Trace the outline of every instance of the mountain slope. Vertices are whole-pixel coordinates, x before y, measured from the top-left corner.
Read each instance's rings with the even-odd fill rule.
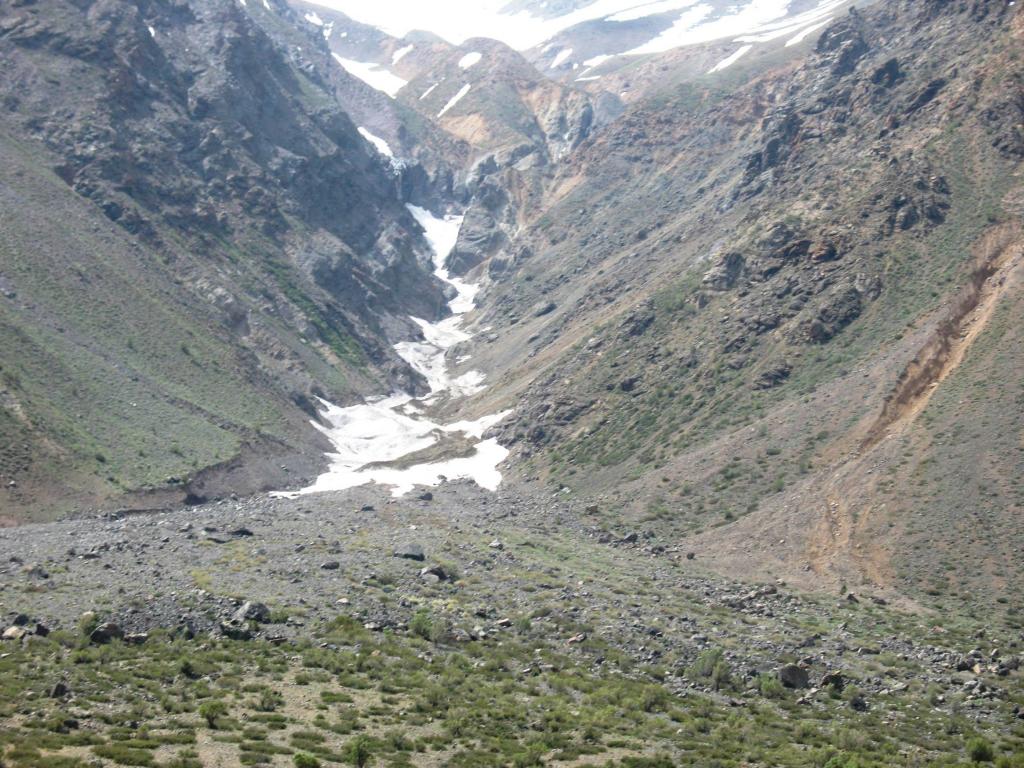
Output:
[[[407,314],[436,318],[447,312],[441,284],[434,278],[422,232],[399,199],[391,172],[332,99],[330,88],[314,67],[303,69],[232,0],[209,3],[49,2],[8,6],[0,17],[0,45],[5,63],[0,82],[6,105],[0,123],[7,178],[1,273],[7,291],[4,438],[11,456],[3,468],[5,513],[52,513],[142,490],[159,498],[201,497],[219,482],[200,473],[207,467],[234,468],[247,453],[267,457],[224,484],[237,492],[282,485],[288,478],[276,456],[298,455],[303,473],[323,461],[313,456],[321,439],[307,423],[317,394],[337,401],[389,387],[424,388],[426,384],[391,349],[391,339],[417,335]]]
[[[642,524],[674,537],[710,530],[690,545],[726,570],[790,577],[809,584],[870,581],[924,593],[971,526],[974,551],[986,564],[975,582],[991,601],[1012,591],[1022,572],[1016,553],[993,542],[1016,525],[1019,496],[1020,453],[1009,446],[1019,431],[1009,422],[1002,450],[992,430],[973,432],[974,446],[950,451],[918,428],[932,419],[957,433],[951,414],[935,410],[958,375],[1005,382],[1021,361],[1007,341],[999,356],[963,353],[962,373],[914,387],[939,387],[910,428],[910,444],[864,441],[920,350],[962,321],[947,318],[966,286],[1005,278],[991,318],[1013,317],[1013,221],[1019,217],[1020,107],[1020,16],[1004,4],[891,3],[851,14],[823,30],[806,62],[782,62],[766,73],[738,64],[728,72],[729,91],[716,76],[664,88],[583,146],[563,167],[528,229],[491,263],[496,284],[486,318],[503,344],[473,351],[504,370],[505,395],[521,403],[503,439],[515,443],[521,475],[604,498],[604,525]],[[996,394],[973,399],[958,418],[1015,420],[1017,411]],[[848,508],[846,528],[859,528],[846,545],[821,544],[836,499]],[[840,487],[829,478],[849,471],[846,456],[868,450],[880,452]],[[985,487],[983,514],[978,515],[978,487]],[[528,365],[508,350],[526,348]],[[911,446],[934,445],[919,457]],[[976,336],[984,349],[990,327]],[[876,478],[891,463],[893,477]]]

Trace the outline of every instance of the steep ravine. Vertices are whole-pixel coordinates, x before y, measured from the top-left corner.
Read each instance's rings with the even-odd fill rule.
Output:
[[[465,399],[483,390],[484,375],[474,369],[454,377],[447,354],[454,346],[472,337],[463,327],[465,314],[473,310],[478,286],[450,274],[445,264],[458,238],[464,216],[455,215],[438,217],[425,209],[409,204],[408,209],[424,231],[434,253],[435,275],[455,291],[449,305],[452,315],[436,323],[412,316],[411,320],[421,328],[423,340],[398,342],[394,347],[399,356],[428,381],[430,393],[422,399],[404,391],[343,408],[323,400],[325,427],[313,421],[334,446],[329,469],[308,487],[294,493],[277,494],[291,496],[350,488],[368,483],[389,486],[396,497],[406,494],[416,486],[435,486],[448,479],[469,479],[488,490],[495,490],[502,480],[497,467],[509,453],[496,439],[484,439],[484,432],[508,415],[508,410],[468,421],[458,420],[445,424],[433,421],[426,410],[440,399]]]

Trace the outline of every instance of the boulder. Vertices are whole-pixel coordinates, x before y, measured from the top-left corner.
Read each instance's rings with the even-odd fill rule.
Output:
[[[838,672],[829,672],[822,676],[819,688],[824,688],[831,687],[840,692],[845,688],[845,680],[842,674]]]
[[[396,548],[392,554],[397,557],[421,562],[425,560],[425,554],[422,546],[415,543],[408,543]]]
[[[222,634],[226,637],[233,640],[250,640],[253,636],[251,631],[246,627],[233,622],[220,622],[219,627]]]
[[[117,639],[123,639],[124,633],[120,626],[113,622],[107,622],[98,626],[90,635],[90,642],[96,644],[105,644]]]
[[[232,616],[233,621],[240,624],[249,621],[254,621],[258,623],[269,623],[271,616],[270,610],[265,604],[258,602],[246,601]]]
[[[2,636],[2,640],[20,640],[26,636],[28,632],[24,627],[18,626],[11,626],[5,630]]]
[[[322,563],[320,567],[323,570],[329,570],[331,571],[340,569],[340,562],[333,560]]]
[[[66,684],[62,681],[58,681],[53,687],[49,695],[50,697],[55,699],[67,696],[70,692],[70,690]]]
[[[426,581],[436,581],[441,582],[449,580],[450,576],[445,569],[437,565],[425,567],[420,571],[420,578]]]
[[[46,580],[50,578],[49,574],[41,565],[36,564],[32,565],[27,565],[22,568],[22,574],[26,577],[32,579]]]
[[[807,687],[809,682],[809,678],[807,670],[795,664],[788,664],[781,667],[778,671],[777,675],[780,682],[783,686],[793,689],[802,689]]]

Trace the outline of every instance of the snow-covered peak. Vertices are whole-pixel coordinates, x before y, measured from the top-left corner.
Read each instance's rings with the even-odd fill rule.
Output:
[[[739,0],[733,4],[706,0],[580,0],[569,5],[570,9],[560,14],[552,14],[546,4],[532,6],[520,4],[518,11],[509,11],[509,0],[447,0],[443,3],[425,3],[420,0],[377,0],[373,4],[361,0],[312,0],[319,5],[336,10],[399,38],[414,30],[426,30],[459,46],[472,37],[494,38],[520,51],[535,47],[578,24],[597,21],[613,24],[630,22],[656,16],[669,27],[630,51],[608,51],[615,54],[633,54],[656,53],[680,46],[734,37],[759,35],[785,28],[785,34],[797,34],[804,28],[822,23],[844,0],[821,0],[810,8],[796,0]]]

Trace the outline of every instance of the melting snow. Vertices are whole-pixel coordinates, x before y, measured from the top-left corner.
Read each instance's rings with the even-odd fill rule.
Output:
[[[305,20],[317,26],[324,26],[324,21],[319,15],[314,12],[309,12],[304,15]]]
[[[789,47],[800,43],[809,35],[825,26],[831,21],[832,17],[830,16],[823,21],[806,28],[801,31],[785,42],[785,47]]]
[[[350,74],[358,78],[377,90],[381,91],[394,98],[397,94],[408,82],[377,64],[369,62],[361,62],[344,58],[335,53],[331,53],[336,61]]]
[[[816,7],[795,16],[788,16],[789,0],[752,0],[744,5],[734,7],[725,15],[708,21],[713,12],[713,7],[705,2],[694,6],[682,13],[673,26],[654,39],[628,52],[629,55],[660,53],[678,47],[732,37],[738,42],[764,42],[797,30],[806,25],[817,23],[830,15],[844,0],[823,0]]]
[[[439,83],[435,83],[429,87],[419,98],[421,100],[425,99],[435,90]]]
[[[624,22],[677,11],[679,16],[670,28],[627,54],[659,53],[681,46],[758,33],[773,22],[799,23],[800,27],[816,23],[835,10],[845,0],[819,0],[817,7],[795,16],[788,16],[792,0],[738,0],[725,4],[702,0],[594,0],[567,13],[545,18],[523,11],[508,13],[508,0],[449,0],[443,4],[414,0],[314,0],[317,4],[337,10],[401,39],[414,29],[430,31],[459,46],[472,37],[485,37],[499,40],[521,51],[540,46],[568,28],[588,21]]]
[[[469,68],[480,62],[482,58],[482,53],[473,51],[463,56],[458,63],[458,66],[464,70]]]
[[[697,0],[661,0],[656,2],[649,2],[607,17],[605,21],[622,22],[641,19],[651,15],[669,12],[686,8],[694,4]]]
[[[551,62],[550,67],[552,69],[556,68],[567,59],[572,54],[573,50],[572,48],[567,48],[560,51]]]
[[[753,46],[748,44],[743,46],[726,58],[721,61],[709,70],[708,74],[718,72],[725,69],[730,66],[751,50]]]
[[[447,103],[438,114],[437,117],[440,118],[458,103],[469,91],[471,87],[470,84],[465,84]]]
[[[400,60],[414,49],[414,44],[410,44],[397,50],[392,54],[392,65],[396,65]]]
[[[497,467],[509,454],[495,439],[482,440],[484,432],[509,414],[508,410],[472,421],[462,420],[443,425],[418,416],[422,413],[409,394],[397,393],[361,405],[341,407],[323,401],[325,427],[313,422],[332,442],[335,452],[329,455],[331,467],[310,486],[296,493],[276,494],[291,496],[348,488],[371,483],[391,486],[393,496],[401,496],[417,486],[435,486],[447,479],[471,479],[483,488],[495,491],[503,478]],[[426,378],[430,387],[428,402],[442,393],[455,397],[468,395],[482,390],[483,374],[474,370],[453,379],[447,371],[446,351],[471,336],[461,328],[463,314],[473,309],[477,286],[450,276],[444,264],[456,242],[463,218],[459,216],[436,217],[425,209],[408,204],[408,210],[422,227],[434,253],[435,275],[456,289],[456,297],[448,303],[453,316],[435,323],[412,317],[423,332],[424,341],[402,342],[394,346],[398,354]],[[401,468],[379,466],[435,445],[443,434],[460,434],[475,442],[473,455],[424,463]]]
[[[358,127],[357,130],[368,142],[374,146],[379,153],[391,159],[395,157],[387,141],[373,134],[363,127]]]

